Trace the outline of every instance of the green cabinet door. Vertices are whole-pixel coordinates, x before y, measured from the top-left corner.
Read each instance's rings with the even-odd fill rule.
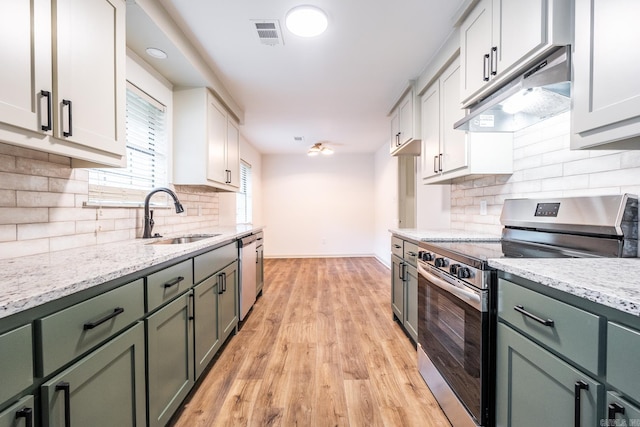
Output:
[[[189,392],[194,383],[193,368],[193,361],[192,326],[190,301],[192,293],[188,292],[160,309],[145,320],[147,332],[148,398],[149,427],[165,426]]]
[[[197,380],[214,356],[220,347],[221,343],[218,328],[218,294],[219,276],[215,275],[210,277],[194,288],[194,331],[195,379]]]
[[[403,273],[404,263],[401,258],[397,257],[396,255],[392,255],[391,284],[391,304],[393,313],[400,322],[403,322],[404,316],[404,286]]]
[[[418,318],[418,277],[417,268],[410,265],[405,266],[406,273],[405,278],[405,315],[404,324],[405,328],[414,341],[417,342]]]
[[[72,426],[113,427],[134,426],[141,427],[146,425],[144,373],[144,328],[140,322],[133,327],[106,344],[100,347],[41,386],[41,403],[43,426],[48,427],[71,425]]]
[[[0,427],[23,427],[36,425],[34,420],[36,413],[34,405],[34,399],[32,394],[21,399],[16,403],[2,412],[0,412]]]
[[[574,426],[598,426],[602,413],[600,409],[604,407],[604,389],[602,385],[558,358],[504,324],[499,322],[497,340],[496,416],[496,427],[507,427]],[[575,422],[576,406],[579,409],[580,425]]]
[[[9,399],[33,384],[32,329],[31,325],[29,324],[0,335],[0,406],[5,401]]]
[[[614,392],[608,392],[606,403],[605,411],[606,423],[604,420],[598,425],[603,426],[623,426],[630,427],[640,425],[640,408],[634,405]]]
[[[220,337],[222,342],[231,334],[235,332],[238,322],[239,303],[238,288],[238,265],[237,261],[231,264],[217,274],[220,278],[218,293],[218,321]]]

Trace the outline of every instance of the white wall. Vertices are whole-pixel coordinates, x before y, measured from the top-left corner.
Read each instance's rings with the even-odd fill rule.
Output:
[[[374,189],[375,232],[373,252],[376,257],[390,268],[390,243],[391,235],[388,230],[390,228],[396,228],[398,224],[398,159],[389,155],[389,144],[385,142],[375,153],[374,162]]]
[[[372,154],[342,154],[338,152],[331,156],[309,157],[305,155],[292,154],[262,155],[262,210],[265,228],[265,257],[310,257],[371,255],[373,246],[375,209],[374,204],[374,163]]]

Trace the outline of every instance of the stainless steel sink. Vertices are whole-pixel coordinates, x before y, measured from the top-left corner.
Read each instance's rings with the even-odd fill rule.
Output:
[[[170,244],[181,244],[190,243],[209,238],[215,237],[221,234],[191,234],[193,235],[188,235],[170,238],[165,239],[150,243],[154,245],[159,244],[163,245]]]

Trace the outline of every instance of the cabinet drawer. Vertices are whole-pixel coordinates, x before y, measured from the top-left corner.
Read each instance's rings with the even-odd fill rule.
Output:
[[[32,331],[31,325],[27,325],[8,332],[4,334],[0,335],[0,376],[2,384],[0,387],[0,404],[26,388],[33,383]]]
[[[404,260],[412,265],[417,267],[417,259],[419,248],[416,244],[406,241],[404,241],[404,245],[403,256]]]
[[[530,290],[500,278],[499,282],[498,311],[499,317],[539,342],[593,373],[599,375],[599,351],[602,335],[600,317],[554,299]],[[547,326],[535,320],[530,316],[534,316],[539,319],[553,321],[553,325]],[[526,312],[527,314],[517,311],[516,307]]]
[[[640,371],[637,369],[629,369],[637,365],[638,357],[640,353],[640,332],[612,322],[608,322],[607,355],[607,382],[620,391],[628,395],[637,401],[640,401]]]
[[[35,417],[36,411],[34,404],[34,397],[30,395],[23,398],[13,405],[2,412],[0,412],[0,427],[24,427],[28,425],[35,425],[32,418]],[[31,424],[28,424],[28,419],[30,420]]]
[[[144,315],[143,279],[138,280],[36,321],[36,325],[39,329],[39,339],[40,365],[38,370],[39,376],[45,376],[89,350],[95,347]]]
[[[213,250],[198,256],[194,258],[194,280],[196,284],[233,262],[238,258],[238,250],[235,242]]]
[[[147,312],[152,311],[158,307],[186,291],[193,285],[193,280],[192,261],[188,260],[164,269],[148,276],[146,284],[147,294]]]
[[[405,257],[404,256],[404,254],[403,245],[404,241],[398,237],[392,236],[391,246],[391,250],[393,254],[401,258]]]

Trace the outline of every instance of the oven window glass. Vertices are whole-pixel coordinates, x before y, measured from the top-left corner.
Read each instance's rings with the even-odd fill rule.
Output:
[[[481,395],[482,323],[481,312],[451,294],[432,284],[425,277],[420,277],[421,285],[419,289],[419,304],[423,304],[423,309],[418,308],[420,313],[418,327],[419,341],[428,356],[455,393],[476,419],[480,419]]]

